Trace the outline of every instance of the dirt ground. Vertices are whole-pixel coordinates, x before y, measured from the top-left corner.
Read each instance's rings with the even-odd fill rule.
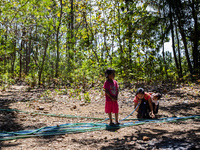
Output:
[[[19,150],[23,149],[30,150],[42,149],[55,150],[53,149],[64,150],[68,149],[71,150],[93,150],[98,149],[102,150],[133,149],[166,149],[171,150],[200,149],[200,119],[195,119],[193,120],[189,120],[177,122],[159,123],[148,123],[143,125],[121,128],[115,131],[105,130],[81,133],[50,136],[20,139],[4,141],[0,141],[0,149],[5,150],[12,149]],[[67,89],[31,89],[27,86],[18,85],[14,85],[4,91],[0,91],[0,109],[17,109],[23,111],[34,112],[59,115],[60,114],[100,118],[107,118],[107,116],[104,112],[104,103],[105,99],[102,90],[94,88],[88,91],[88,95],[81,93],[77,94],[73,89]],[[145,90],[150,92],[151,91],[160,90],[163,94],[160,103],[158,118],[169,117],[182,117],[187,116],[200,115],[200,84],[194,84],[188,85],[162,86],[146,86]],[[15,131],[40,128],[46,126],[53,126],[68,123],[93,122],[97,120],[77,118],[64,118],[18,112],[12,112],[0,111],[0,131]],[[123,119],[134,110],[133,101],[136,87],[126,88],[120,89],[119,98],[119,119]],[[136,118],[136,113],[134,112],[129,118],[131,119]],[[148,140],[142,140],[146,136]]]

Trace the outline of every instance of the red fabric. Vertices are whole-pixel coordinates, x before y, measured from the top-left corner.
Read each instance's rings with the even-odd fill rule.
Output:
[[[113,82],[111,82],[108,80],[106,80],[104,84],[103,88],[108,90],[111,95],[111,96],[116,97],[118,93],[118,86],[117,81],[113,80]],[[106,101],[111,101],[111,99],[106,95],[108,94],[105,94],[106,98]]]
[[[150,94],[145,92],[144,95],[144,99],[146,100],[150,99],[151,95]],[[138,103],[139,98],[137,97],[139,96],[135,96],[134,100],[132,101]]]
[[[119,112],[118,103],[117,101],[106,101],[105,104],[105,113],[118,113]]]

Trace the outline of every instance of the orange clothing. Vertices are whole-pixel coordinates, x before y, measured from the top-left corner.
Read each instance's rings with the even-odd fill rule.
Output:
[[[146,100],[150,99],[151,95],[150,94],[145,92],[144,95],[144,100]],[[138,103],[139,99],[138,96],[135,96],[134,100],[132,101]]]

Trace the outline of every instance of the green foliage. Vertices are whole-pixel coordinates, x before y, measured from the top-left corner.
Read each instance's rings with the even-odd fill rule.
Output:
[[[31,73],[26,76],[25,77],[25,82],[28,83],[29,86],[34,87],[36,85],[37,81],[37,76],[35,75],[38,75],[33,72]]]
[[[105,80],[104,73],[107,67],[113,67],[116,71],[116,78],[119,83],[131,83],[135,81],[141,81],[151,82],[159,80],[169,80],[167,79],[177,80],[179,77],[177,73],[178,69],[175,65],[172,55],[168,52],[164,52],[164,56],[162,56],[160,50],[164,43],[169,41],[170,25],[168,1],[159,1],[155,2],[130,0],[126,1],[90,0],[73,2],[73,10],[71,10],[71,1],[63,1],[41,0],[39,4],[36,0],[22,1],[13,0],[12,3],[5,1],[0,2],[1,7],[0,24],[0,74],[1,72],[0,84],[4,84],[9,85],[14,83],[13,77],[24,79],[32,88],[39,83],[44,86],[53,86],[59,89],[66,86],[74,89],[74,91],[67,90],[58,91],[61,94],[67,94],[68,91],[71,96],[77,96],[81,91],[85,92],[90,88],[97,86],[102,87]],[[192,61],[194,56],[194,46],[195,40],[194,35],[196,28],[190,24],[183,24],[184,34],[187,35],[186,40],[189,50],[190,48],[189,57]],[[183,6],[183,13],[185,10],[187,15],[184,19],[185,23],[193,21],[194,17],[190,10],[198,2],[184,1],[180,3],[187,3],[189,7]],[[181,62],[183,78],[185,80],[190,74],[188,66],[189,63],[185,53],[181,53]],[[173,24],[180,33],[181,29],[177,24],[179,20],[176,7],[179,7],[175,4],[172,9],[173,17]],[[186,51],[180,37],[180,51]],[[197,48],[200,44],[198,37],[197,40]],[[177,50],[178,44],[176,40],[175,46]],[[200,13],[194,8],[197,15]],[[149,11],[150,6],[153,11]]]
[[[80,94],[78,97],[79,101],[80,100],[82,99]]]
[[[84,93],[85,104],[86,103],[90,103],[91,101],[90,97],[88,92]]]
[[[68,90],[66,89],[62,90],[60,89],[55,89],[55,91],[56,91],[58,95],[64,95],[68,94]]]
[[[15,81],[12,77],[12,74],[6,73],[1,75],[0,76],[0,85],[2,85],[4,89],[7,88],[11,87],[9,86],[15,83]]]
[[[41,94],[41,97],[47,98],[51,97],[51,92],[48,88],[48,90],[46,90],[42,93],[44,94]]]

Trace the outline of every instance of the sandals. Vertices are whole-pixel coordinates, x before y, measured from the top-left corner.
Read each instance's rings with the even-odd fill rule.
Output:
[[[113,124],[115,123],[110,123],[109,126],[119,126],[121,124],[119,122],[117,123]]]
[[[119,122],[114,125],[120,126],[119,125],[121,124]]]
[[[114,123],[110,123],[109,126],[115,126],[115,124]]]

